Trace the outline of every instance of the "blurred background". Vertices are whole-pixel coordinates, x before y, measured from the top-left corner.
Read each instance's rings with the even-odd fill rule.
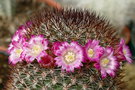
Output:
[[[7,78],[6,75],[8,75],[8,56],[7,51],[6,53],[9,44],[14,33],[20,25],[24,24],[25,22],[31,15],[33,13],[40,9],[45,8],[51,8],[60,9],[64,7],[65,8],[70,8],[68,7],[77,8],[86,9],[94,11],[110,20],[111,24],[115,26],[117,29],[119,33],[126,41],[127,45],[129,45],[130,48],[133,56],[135,59],[135,0],[0,0],[0,90],[2,89],[3,85]],[[124,80],[127,81],[128,85],[129,86],[125,86],[129,89],[127,90],[135,90],[135,65],[134,63],[132,64],[126,64],[125,67],[125,75]]]

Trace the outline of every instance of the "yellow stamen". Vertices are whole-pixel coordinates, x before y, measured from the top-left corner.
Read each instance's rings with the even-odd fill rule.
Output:
[[[40,53],[41,51],[41,47],[38,45],[34,45],[32,49],[33,53],[36,55]]]
[[[75,61],[75,53],[71,52],[67,52],[65,56],[65,61],[68,63],[73,63],[71,62]]]
[[[20,55],[21,54],[23,50],[21,49],[16,49],[16,51],[15,51],[17,55]]]
[[[106,67],[109,63],[110,62],[109,59],[105,58],[101,60],[101,65],[104,67]]]
[[[125,50],[123,50],[124,55],[128,52]]]
[[[94,53],[93,49],[89,49],[88,51],[88,55],[89,57],[93,57]]]

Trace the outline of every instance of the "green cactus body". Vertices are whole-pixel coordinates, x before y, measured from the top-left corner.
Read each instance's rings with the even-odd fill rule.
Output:
[[[41,11],[32,17],[30,20],[33,24],[31,26],[27,27],[27,31],[26,36],[28,39],[32,35],[38,35],[43,34],[50,42],[59,41],[77,41],[81,44],[84,45],[84,43],[86,43],[88,39],[93,39],[100,40],[100,45],[104,46],[104,47],[108,46],[112,46],[114,48],[119,42],[119,38],[117,34],[117,32],[108,22],[108,21],[99,16],[92,12],[90,12],[86,10],[64,9],[59,11],[57,10],[46,10],[46,9]],[[93,66],[93,63],[89,63],[85,64],[80,68],[82,69],[75,69],[75,72],[70,72],[68,73],[64,71],[61,71],[60,67],[45,68],[38,64],[38,63],[35,62],[31,64],[23,63],[18,63],[15,67],[11,67],[11,73],[8,81],[5,86],[5,89],[10,90],[116,90],[120,89],[123,84],[121,80],[122,78],[122,70],[119,70],[115,78],[108,77],[104,79],[101,78],[100,72],[96,70]]]

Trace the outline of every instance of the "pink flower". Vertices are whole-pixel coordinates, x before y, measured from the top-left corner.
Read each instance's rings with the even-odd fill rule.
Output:
[[[64,42],[60,44],[62,45],[58,47],[60,48],[56,49],[55,53],[57,57],[53,60],[56,60],[56,65],[57,65],[63,69],[61,70],[65,70],[69,72],[71,72],[69,71],[73,72],[75,68],[80,68],[81,65],[82,67],[83,57],[83,50],[81,46],[76,42],[72,42],[69,44],[68,42]]]
[[[25,25],[21,25],[15,33],[12,39],[12,41],[17,41],[21,38],[26,38],[25,35],[27,31],[27,28],[33,24],[30,22],[26,22],[26,24]]]
[[[57,41],[53,43],[52,49],[51,49],[54,55],[57,55],[56,51],[57,51],[62,44],[63,43]]]
[[[26,23],[27,27],[25,25],[21,25],[18,29],[13,36],[11,40],[11,42],[15,41],[19,41],[20,39],[21,38],[26,39],[25,35],[27,31],[26,29],[33,23],[30,22],[28,22]],[[13,47],[12,42],[9,46],[8,50],[9,52],[12,47]]]
[[[31,36],[31,38],[29,42],[26,42],[23,48],[23,50],[24,50],[22,55],[25,56],[25,60],[30,63],[36,59],[37,59],[38,63],[39,61],[40,63],[41,57],[46,56],[46,51],[44,51],[48,49],[48,43],[47,39],[46,39],[41,35],[38,36]]]
[[[22,37],[23,38],[26,32],[26,28],[23,24],[22,27],[21,25],[15,33],[12,39],[12,41],[17,41]]]
[[[22,55],[23,49],[23,47],[25,40],[21,38],[20,39],[19,41],[13,41],[11,45],[13,46],[8,47],[11,49],[8,49],[8,51],[10,54],[9,59],[9,63],[13,64],[13,65],[17,63],[17,62],[21,62],[24,58]]]
[[[99,45],[99,41],[95,40],[89,40],[86,44],[84,50],[85,56],[86,54],[86,59],[90,60],[91,61],[95,61],[99,60],[99,59],[103,53],[103,48]]]
[[[120,45],[119,43],[118,47],[115,52],[116,55],[118,60],[121,61],[126,60],[130,63],[132,63],[131,55],[132,57],[129,47],[124,43],[126,42],[122,39],[121,38]]]
[[[21,26],[19,28],[13,36],[11,40],[11,43],[9,45],[8,51],[10,51],[14,46],[12,43],[12,42],[16,41],[14,42],[17,42],[21,39],[27,39],[23,37],[25,31],[26,33],[26,30],[25,30],[23,25]]]
[[[114,55],[113,57],[113,52],[112,48],[106,48],[105,50],[104,48],[104,52],[103,56],[101,56],[100,60],[97,60],[97,61],[94,65],[96,69],[97,69],[101,72],[102,78],[105,78],[107,75],[108,74],[112,77],[116,76],[115,75],[115,70],[116,72],[117,68],[119,68],[119,63],[118,63],[116,58],[115,57]]]
[[[28,28],[32,25],[32,22],[29,21],[27,22],[23,25],[20,26],[16,32],[19,36],[24,37],[26,33]]]
[[[18,38],[22,38],[20,37],[18,32],[16,32],[13,36],[11,41],[18,41],[20,39]]]

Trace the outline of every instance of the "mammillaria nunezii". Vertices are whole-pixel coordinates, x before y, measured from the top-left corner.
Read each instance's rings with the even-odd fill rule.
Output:
[[[99,16],[95,13],[84,10],[73,9],[51,10],[47,10],[45,9],[34,15],[30,20],[29,19],[30,24],[25,24],[23,29],[25,34],[21,34],[21,30],[14,35],[20,34],[18,36],[19,40],[13,40],[9,47],[9,51],[10,55],[9,59],[9,63],[15,65],[10,67],[12,70],[10,74],[9,79],[5,86],[5,89],[12,90],[22,90],[20,89],[29,90],[99,90],[106,90],[121,89],[123,84],[121,80],[123,76],[121,75],[122,71],[120,68],[121,62],[127,59],[127,61],[132,62],[129,59],[131,56],[127,47],[122,40],[121,42],[116,29],[111,26],[107,20]],[[124,60],[119,60],[122,58]]]

